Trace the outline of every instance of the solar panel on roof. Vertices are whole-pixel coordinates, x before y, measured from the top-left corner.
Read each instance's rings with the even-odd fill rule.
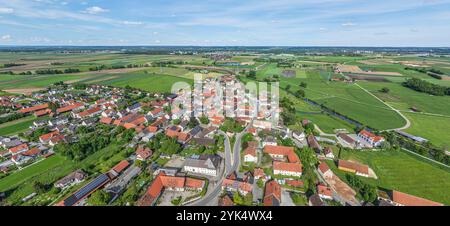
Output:
[[[88,184],[82,188],[73,195],[76,200],[77,201],[82,198],[88,194],[93,190],[97,188],[109,180],[109,177],[107,175],[103,174],[96,178]],[[68,199],[72,197],[72,196],[68,198]]]

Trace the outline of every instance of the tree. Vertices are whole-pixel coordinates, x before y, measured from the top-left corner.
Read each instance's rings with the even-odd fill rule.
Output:
[[[249,72],[247,77],[252,79],[256,79],[256,71],[253,70],[249,71]]]
[[[45,193],[47,191],[48,187],[47,185],[43,184],[43,183],[38,181],[34,181],[32,185],[35,192],[39,194]]]
[[[101,189],[93,193],[88,200],[88,203],[93,206],[106,206],[108,203],[111,197],[111,195],[103,190]]]
[[[300,85],[301,87],[306,88],[307,88],[307,83],[303,82],[301,82]]]
[[[291,85],[289,83],[286,87],[286,91],[289,91],[291,89]]]
[[[207,116],[203,115],[200,117],[200,121],[202,124],[206,124],[205,125],[210,123],[210,121]]]
[[[385,93],[389,93],[390,91],[390,89],[386,87],[384,87],[379,91]]]
[[[300,89],[298,90],[293,94],[298,98],[302,98],[305,97],[305,93],[304,90]]]

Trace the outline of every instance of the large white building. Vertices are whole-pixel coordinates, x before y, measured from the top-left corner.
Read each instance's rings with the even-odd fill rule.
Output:
[[[215,155],[202,155],[198,156],[193,156],[190,158],[186,159],[185,163],[183,168],[185,172],[189,172],[195,174],[199,174],[209,176],[217,176],[219,168],[220,162],[220,157]]]
[[[302,173],[302,165],[299,163],[290,163],[274,161],[273,164],[273,171],[274,175],[292,176],[297,177],[301,177]]]

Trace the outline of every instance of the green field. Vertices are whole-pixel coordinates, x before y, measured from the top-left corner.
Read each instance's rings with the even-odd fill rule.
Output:
[[[363,180],[382,188],[396,190],[428,199],[450,205],[450,169],[441,167],[415,156],[409,154],[401,151],[375,151],[371,152],[367,151],[342,151],[340,159],[354,160],[369,165],[375,172],[378,177],[378,180],[359,177]],[[333,162],[329,161],[327,163],[338,176],[345,181],[345,172],[337,169]]]
[[[405,115],[411,122],[412,126],[405,131],[405,132],[428,139],[432,143],[440,147],[450,146],[450,134],[449,130],[450,126],[450,117],[445,117],[425,115],[416,113],[405,113]]]
[[[384,101],[388,103],[395,108],[401,110],[405,110],[409,111],[412,106],[419,110],[423,112],[438,114],[443,114],[450,115],[450,96],[434,96],[424,93],[418,92],[408,88],[404,87],[398,83],[374,82],[358,82],[361,86],[365,88],[377,96]],[[388,94],[378,91],[385,87],[390,90]]]
[[[29,116],[29,117],[24,118],[9,122],[2,124],[0,124],[0,136],[6,136],[15,135],[19,133],[27,131],[36,119],[37,118],[33,116]]]
[[[6,191],[20,185],[21,186],[25,184],[30,183],[30,179],[34,177],[38,177],[40,175],[48,177],[51,172],[55,169],[60,169],[69,163],[65,158],[58,155],[56,155],[46,159],[45,159],[28,167],[24,169],[14,173],[4,178],[0,179],[0,191]],[[33,192],[30,190],[29,195]]]
[[[32,185],[34,181],[39,181],[45,184],[52,184],[69,173],[77,169],[89,166],[93,166],[93,170],[97,172],[105,172],[111,168],[116,162],[123,159],[123,153],[119,152],[122,148],[116,144],[112,144],[107,147],[96,152],[80,162],[76,163],[57,154],[49,158],[28,167],[22,170],[0,179],[0,192],[6,191],[10,190],[11,194],[6,200],[15,203],[26,196],[34,192],[33,186]]]

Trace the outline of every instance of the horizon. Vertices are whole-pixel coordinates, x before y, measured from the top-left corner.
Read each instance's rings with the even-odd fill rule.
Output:
[[[141,0],[119,1],[89,0],[85,1],[63,0],[18,0],[12,1],[0,0],[0,22],[3,26],[0,32],[0,45],[15,46],[229,46],[335,47],[450,47],[450,41],[450,0],[378,1],[342,0],[301,1],[289,0],[260,2],[252,0],[243,2],[234,0],[208,1],[182,1],[178,0],[145,2]]]

